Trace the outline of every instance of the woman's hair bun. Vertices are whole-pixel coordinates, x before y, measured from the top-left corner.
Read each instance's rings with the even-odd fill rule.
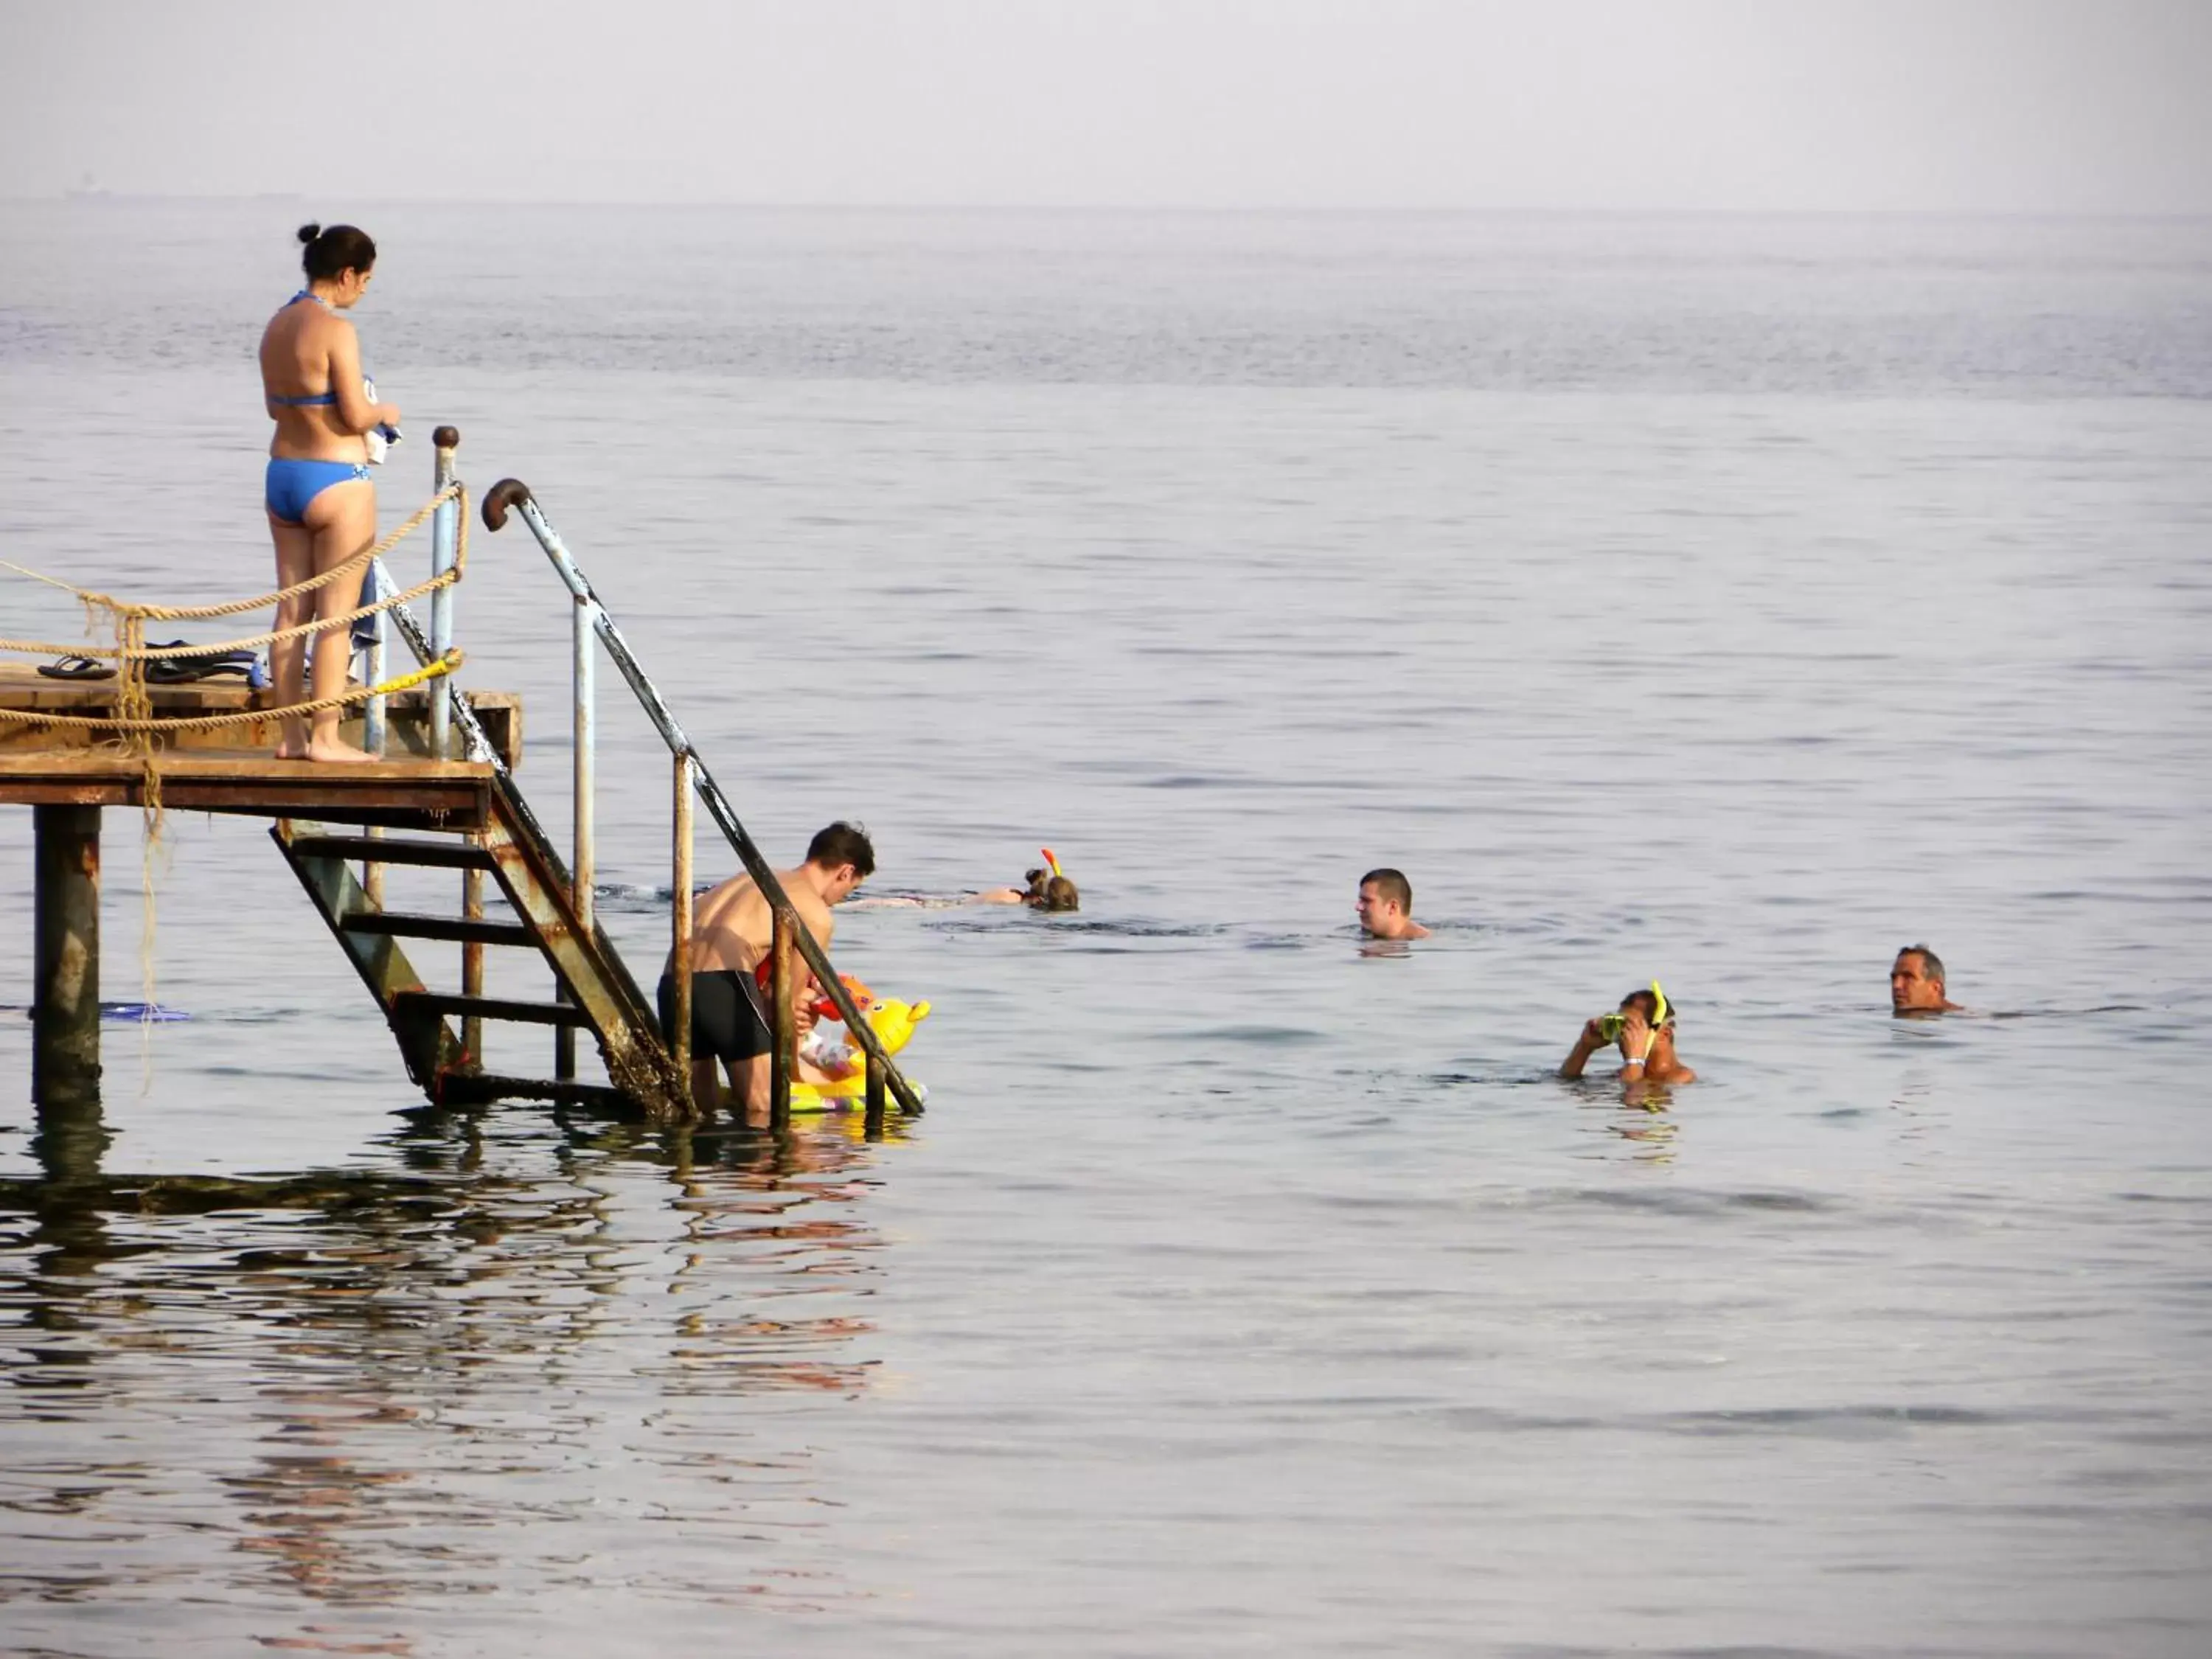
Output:
[[[311,245],[321,235],[321,227],[314,222],[300,227],[297,232],[297,238],[302,245]]]

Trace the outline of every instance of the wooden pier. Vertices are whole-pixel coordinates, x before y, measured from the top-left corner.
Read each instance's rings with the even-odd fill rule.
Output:
[[[410,1074],[432,1102],[459,1103],[513,1097],[594,1099],[680,1117],[688,1109],[688,1089],[663,1045],[653,1011],[599,929],[578,915],[568,875],[507,775],[520,760],[521,704],[512,693],[472,693],[465,700],[500,762],[430,759],[430,698],[444,689],[388,699],[386,758],[362,764],[326,764],[275,759],[276,720],[158,736],[153,764],[161,808],[269,818],[276,848],[391,1022]],[[148,805],[149,763],[76,728],[0,722],[0,804],[34,809],[35,863],[33,1095],[43,1107],[96,1100],[100,1077],[100,891],[102,809]],[[483,1022],[509,1019],[597,1036],[615,1088],[579,1083],[565,1064],[550,1079],[495,1077],[481,1067]],[[54,680],[16,668],[0,672],[0,708],[84,714],[112,712],[115,682]],[[553,970],[556,996],[543,1002],[490,999],[483,994],[483,949],[501,945],[535,950]],[[383,905],[383,871],[393,864],[458,871],[460,903],[452,915],[394,913]],[[234,683],[149,686],[156,719],[180,719],[266,707],[273,694]],[[458,991],[430,989],[404,953],[408,938],[460,942],[463,973]],[[517,920],[484,916],[487,878],[504,894]]]
[[[803,987],[829,1000],[866,1055],[866,1132],[879,1134],[890,1099],[914,1114],[922,1103],[865,1018],[610,615],[523,483],[505,478],[484,495],[481,516],[492,532],[518,513],[559,575],[572,608],[573,865],[556,850],[518,787],[523,709],[513,694],[459,691],[443,678],[462,660],[453,647],[453,589],[466,568],[466,495],[453,469],[459,434],[443,426],[434,434],[435,493],[409,520],[366,550],[374,599],[323,626],[367,625],[366,688],[349,696],[341,732],[379,759],[349,765],[276,761],[279,720],[273,694],[231,679],[159,680],[152,669],[191,653],[142,641],[146,621],[227,617],[285,597],[276,593],[216,607],[163,609],[77,590],[78,599],[113,611],[118,642],[106,660],[128,659],[148,702],[126,710],[116,677],[60,677],[0,664],[0,804],[33,809],[36,847],[33,1096],[53,1117],[98,1098],[100,813],[110,806],[219,812],[269,818],[275,848],[385,1013],[410,1075],[434,1104],[520,1097],[588,1100],[676,1123],[696,1115],[690,1066],[688,979],[681,977],[669,1034],[594,917],[595,659],[604,647],[672,758],[671,951],[681,960],[690,952],[694,798],[766,896],[775,917],[770,1003],[777,1011],[769,1125],[787,1124],[796,1044],[792,1009]],[[493,1021],[552,1028],[551,1078],[497,1076],[483,1068],[482,1030]],[[394,912],[384,904],[385,872],[394,865],[457,872],[460,902],[453,914]],[[483,951],[502,947],[534,951],[551,971],[554,995],[545,1001],[486,997]],[[430,525],[432,578],[396,591],[378,559],[422,524]],[[459,988],[428,988],[404,954],[409,938],[460,944]],[[587,1085],[575,1078],[575,1033],[595,1038],[610,1083]],[[422,668],[387,680],[382,667],[390,629]],[[488,884],[505,900],[514,919],[486,915]],[[406,605],[428,599],[427,629]],[[280,637],[265,633],[233,643],[239,650]],[[9,641],[19,653],[67,648]]]

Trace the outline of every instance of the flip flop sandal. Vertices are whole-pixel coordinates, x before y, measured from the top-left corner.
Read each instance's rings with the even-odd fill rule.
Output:
[[[108,679],[114,677],[115,670],[111,665],[94,659],[72,654],[62,658],[52,664],[39,665],[37,671],[40,676],[59,679],[76,680]]]

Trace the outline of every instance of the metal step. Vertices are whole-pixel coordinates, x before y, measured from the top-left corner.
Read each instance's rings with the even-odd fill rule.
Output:
[[[516,922],[392,911],[361,910],[343,917],[338,926],[350,933],[532,948],[538,942],[530,928]]]
[[[430,991],[402,991],[394,999],[395,1014],[458,1014],[463,1017],[498,1021],[574,1027],[588,1027],[590,1019],[584,1010],[570,1004],[506,1000]]]
[[[430,867],[489,870],[494,863],[483,848],[465,842],[433,842],[408,838],[376,838],[362,836],[306,835],[295,836],[289,844],[295,856]]]

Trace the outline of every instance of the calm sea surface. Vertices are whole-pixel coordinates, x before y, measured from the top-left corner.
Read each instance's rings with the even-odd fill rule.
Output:
[[[426,1113],[366,996],[255,823],[175,817],[154,866],[153,992],[189,1023],[108,1029],[106,1184],[44,1182],[28,1084],[29,814],[0,813],[0,1644],[40,1655],[806,1653],[2192,1656],[2212,1650],[2212,223],[788,213],[364,207],[384,256],[359,325],[411,435],[380,484],[387,525],[428,495],[429,428],[459,424],[465,477],[531,483],[764,844],[787,857],[833,816],[867,822],[888,890],[943,893],[1013,879],[1050,843],[1084,889],[1079,917],[878,909],[842,920],[841,962],[937,1012],[908,1053],[932,1109],[877,1146],[832,1122],[790,1139],[668,1135],[532,1106]],[[125,593],[208,600],[269,585],[254,339],[295,283],[292,204],[0,205],[0,556]],[[470,682],[529,696],[525,788],[566,833],[566,603],[533,543],[477,533],[459,614]],[[663,948],[668,868],[665,757],[605,675],[601,902],[641,973]],[[1652,1112],[1551,1075],[1583,1018],[1656,975],[1677,998],[1694,1084]],[[108,816],[106,995],[141,997],[138,823]],[[1350,926],[1358,876],[1401,866],[1435,937],[1397,958],[1363,957]],[[1887,962],[1925,938],[1978,1017],[1893,1024]],[[81,637],[66,599],[0,573],[0,634]],[[543,1072],[548,1041],[525,1030],[491,1060]]]

